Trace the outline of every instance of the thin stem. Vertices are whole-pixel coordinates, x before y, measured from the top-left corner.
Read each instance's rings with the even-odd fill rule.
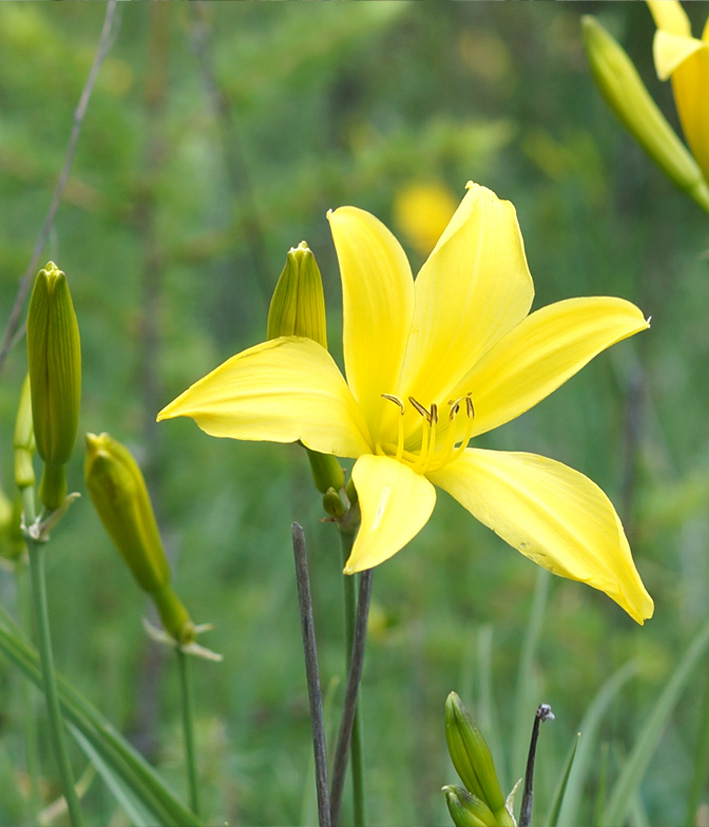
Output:
[[[334,761],[331,794],[331,816],[333,825],[337,825],[349,752],[352,756],[353,803],[355,827],[362,827],[366,822],[362,740],[357,704],[358,691],[362,673],[369,607],[371,592],[372,570],[367,570],[360,575],[359,599],[356,605],[354,598],[354,577],[344,575],[345,616],[348,674],[348,680]],[[353,539],[352,535],[342,534],[343,559],[348,557]]]
[[[80,827],[83,822],[79,801],[75,790],[73,775],[63,736],[63,720],[60,712],[49,623],[44,566],[45,544],[34,540],[28,533],[27,539],[32,587],[32,595],[36,631],[38,638],[38,648],[42,669],[43,687],[48,716],[51,741],[60,776],[60,781],[67,804],[72,825]]]
[[[303,642],[305,658],[306,675],[313,737],[317,798],[320,827],[330,827],[331,823],[328,785],[327,760],[323,707],[312,606],[305,539],[302,527],[297,523],[292,523],[292,537]]]
[[[68,179],[87,108],[99,70],[113,43],[114,23],[117,0],[108,0],[103,25],[96,54],[73,117],[73,124],[62,169],[44,222],[34,248],[30,262],[20,282],[16,296],[7,325],[0,353],[0,374],[10,350],[15,341],[25,300],[34,274],[49,234]]]
[[[194,731],[194,699],[191,669],[189,657],[178,645],[175,649],[177,656],[180,678],[183,732],[187,773],[190,796],[190,806],[193,812],[198,816],[200,815],[200,801]]]
[[[525,775],[523,796],[520,813],[519,823],[519,827],[530,827],[531,822],[533,795],[533,778],[537,743],[539,732],[540,723],[547,720],[553,720],[554,718],[551,708],[548,704],[541,704],[536,710]]]

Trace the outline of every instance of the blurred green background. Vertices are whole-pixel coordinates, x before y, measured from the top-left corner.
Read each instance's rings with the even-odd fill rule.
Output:
[[[657,695],[707,612],[709,589],[708,218],[669,184],[611,116],[590,80],[581,39],[581,14],[595,13],[626,47],[662,108],[676,124],[670,86],[657,82],[651,60],[653,23],[644,3],[393,3],[351,4],[119,3],[120,27],[89,104],[70,180],[42,261],[54,259],[69,278],[83,338],[84,382],[81,432],[106,430],[132,448],[145,470],[174,567],[177,590],[196,621],[216,624],[202,642],[225,655],[223,664],[197,663],[198,736],[209,824],[311,824],[315,818],[309,723],[290,538],[291,520],[302,522],[308,538],[326,712],[336,728],[343,676],[340,557],[335,527],[325,524],[304,454],[299,447],[211,440],[186,419],[155,424],[156,411],[226,357],[264,338],[268,302],[289,247],[307,239],[324,273],[331,350],[341,364],[339,275],[325,217],[327,209],[350,203],[374,212],[402,239],[416,270],[425,256],[425,241],[407,232],[403,209],[412,186],[432,187],[455,205],[471,178],[515,203],[537,292],[535,307],[572,296],[610,294],[633,300],[652,318],[652,331],[612,348],[530,413],[479,440],[488,447],[539,452],[585,472],[610,495],[626,524],[638,569],[656,602],[656,616],[641,629],[605,596],[577,583],[551,579],[538,652],[520,684],[518,669],[539,571],[442,494],[431,522],[405,550],[377,569],[362,693],[369,807],[373,824],[449,824],[440,786],[455,780],[446,752],[443,724],[444,697],[455,688],[489,735],[507,788],[520,776],[535,707],[546,700],[557,714],[540,741],[536,805],[544,813],[583,714],[608,676],[632,658],[639,668],[603,717],[597,750],[606,748],[611,779],[629,752]],[[83,496],[53,537],[47,572],[58,667],[184,791],[175,664],[146,637],[139,620],[150,611]],[[105,5],[2,3],[0,9],[0,323],[4,327],[61,169],[75,108],[96,50]],[[673,714],[641,788],[636,823],[682,824],[700,724],[702,677],[698,672]],[[23,823],[21,699],[26,686],[8,663],[0,661],[0,824]],[[13,421],[26,363],[24,341],[15,346],[0,378],[0,480],[11,491]],[[98,780],[88,792],[92,824],[124,823]],[[579,819],[591,824],[598,777],[592,772]],[[15,579],[0,571],[0,601],[15,612]],[[70,486],[84,494],[82,438],[70,472]],[[698,32],[709,6],[687,4]],[[45,772],[50,785],[55,773],[46,748]]]

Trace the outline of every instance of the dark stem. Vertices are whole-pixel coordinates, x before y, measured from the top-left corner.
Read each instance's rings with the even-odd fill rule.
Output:
[[[524,790],[520,813],[519,827],[530,827],[532,811],[533,787],[533,777],[537,743],[539,732],[540,722],[548,720],[553,720],[554,718],[551,708],[548,704],[541,704],[536,710],[525,775]]]
[[[365,823],[364,807],[363,766],[360,742],[355,750],[353,735],[357,706],[357,696],[362,675],[373,572],[370,568],[360,575],[359,597],[354,627],[348,678],[342,717],[335,754],[331,795],[331,806],[332,824],[337,826],[349,751],[352,744],[354,811],[354,822],[357,827]]]
[[[303,642],[308,693],[313,737],[317,798],[320,827],[330,827],[330,804],[328,786],[327,758],[322,699],[310,586],[305,539],[302,527],[297,523],[292,523],[292,538]]]
[[[32,253],[30,262],[20,282],[15,300],[8,321],[0,353],[0,374],[11,348],[15,342],[24,303],[32,281],[32,276],[36,273],[39,260],[45,246],[68,179],[87,108],[99,70],[114,41],[113,32],[117,0],[111,0],[107,4],[103,25],[96,54],[73,117],[73,124],[62,169],[44,222]]]

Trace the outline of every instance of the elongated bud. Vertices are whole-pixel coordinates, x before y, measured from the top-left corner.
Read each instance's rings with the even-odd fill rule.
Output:
[[[456,827],[496,827],[497,822],[494,815],[485,803],[462,787],[451,785],[447,785],[442,788],[451,817]]]
[[[320,492],[325,493],[331,488],[338,492],[345,484],[345,477],[344,472],[337,457],[327,454],[322,454],[308,449],[307,451],[313,477],[316,487]]]
[[[141,588],[148,592],[155,603],[166,631],[181,644],[194,640],[194,625],[170,585],[171,574],[142,472],[129,451],[105,432],[98,436],[90,433],[86,435],[87,453],[85,468],[85,480],[92,500],[105,527]]]
[[[23,382],[15,425],[13,440],[14,458],[14,472],[16,485],[21,491],[26,488],[35,486],[35,474],[32,460],[36,448],[34,435],[31,402],[29,373]]]
[[[27,342],[33,419],[37,451],[45,464],[39,495],[42,502],[50,510],[58,509],[66,495],[66,480],[64,467],[73,452],[78,424],[81,384],[81,356],[78,324],[65,274],[50,261],[37,275],[29,306],[27,325]]]
[[[629,56],[596,19],[586,15],[583,19],[584,42],[594,81],[608,104],[619,119],[650,156],[679,188],[687,192],[704,210],[709,211],[709,187],[697,163],[674,131],[650,96]]]
[[[287,253],[286,262],[273,294],[269,310],[266,335],[270,339],[282,336],[299,336],[312,339],[327,349],[326,314],[321,274],[313,254],[304,241]]]
[[[473,722],[467,710],[456,693],[451,691],[446,701],[445,708],[446,736],[450,755],[456,770],[468,791],[485,803],[493,813],[497,823],[502,827],[515,824],[506,808],[504,796],[499,783],[492,756],[483,736]]]

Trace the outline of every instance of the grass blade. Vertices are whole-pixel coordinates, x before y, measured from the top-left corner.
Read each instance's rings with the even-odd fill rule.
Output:
[[[562,803],[564,799],[568,784],[569,778],[577,752],[580,737],[580,733],[577,733],[568,757],[554,797],[547,822],[547,827],[556,827]]]
[[[668,718],[692,672],[709,644],[709,623],[707,623],[695,637],[665,687],[644,725],[633,750],[623,766],[619,777],[612,791],[609,804],[604,814],[603,825],[612,825],[624,823],[633,804],[637,791],[666,725]]]

